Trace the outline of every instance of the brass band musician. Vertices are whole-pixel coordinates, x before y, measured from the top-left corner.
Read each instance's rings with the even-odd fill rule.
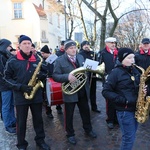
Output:
[[[75,132],[73,126],[73,118],[74,110],[76,105],[78,106],[79,110],[82,120],[83,124],[83,128],[85,132],[86,135],[92,138],[96,138],[98,136],[93,132],[90,118],[90,114],[88,102],[89,96],[89,86],[87,81],[85,85],[77,92],[71,95],[70,95],[63,93],[63,97],[65,106],[65,114],[64,112],[65,118],[65,129],[67,133],[67,137],[68,141],[72,144],[76,144]],[[75,76],[69,72],[83,65],[84,59],[82,55],[78,54],[77,55],[77,50],[76,43],[72,40],[67,40],[64,45],[65,47],[65,54],[64,54],[56,59],[56,61],[54,65],[53,78],[56,82],[62,82],[60,83],[67,82],[73,82],[76,80],[77,80]]]
[[[42,111],[42,103],[43,101],[42,96],[42,92],[41,88],[38,88],[33,98],[29,99],[31,100],[26,99],[24,94],[30,94],[33,89],[34,86],[29,86],[28,84],[34,74],[35,70],[40,66],[38,66],[41,61],[37,55],[33,55],[31,51],[31,47],[32,43],[31,38],[25,35],[21,35],[19,39],[19,46],[20,50],[18,51],[16,56],[11,57],[8,61],[6,65],[5,72],[5,79],[9,84],[11,88],[13,91],[16,109],[17,121],[17,145],[16,145],[19,150],[26,150],[28,145],[28,143],[25,139],[26,132],[26,128],[28,113],[28,109],[30,108],[32,116],[33,122],[33,126],[36,134],[35,137],[35,141],[38,146],[43,150],[50,150],[50,147],[45,143],[44,138],[45,140],[45,135],[43,126]],[[39,77],[42,76],[42,72],[43,71],[39,70]],[[37,75],[34,80],[39,79]]]

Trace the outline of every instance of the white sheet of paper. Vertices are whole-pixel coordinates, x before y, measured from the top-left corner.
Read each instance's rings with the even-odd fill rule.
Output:
[[[96,61],[90,59],[86,59],[83,67],[86,68],[93,70],[96,70],[99,63],[100,62]]]
[[[51,54],[45,61],[51,64],[56,60],[58,56],[55,54]]]

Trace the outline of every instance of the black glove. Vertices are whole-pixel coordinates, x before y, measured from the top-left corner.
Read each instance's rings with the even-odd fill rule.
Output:
[[[120,104],[126,104],[127,101],[125,97],[119,95],[119,97],[118,95],[115,99],[115,103]]]
[[[33,87],[31,86],[25,85],[21,85],[20,90],[23,92],[30,94],[31,90],[32,92]]]
[[[46,80],[47,74],[45,74],[41,72],[38,74],[37,73],[37,78],[42,81],[45,80]]]

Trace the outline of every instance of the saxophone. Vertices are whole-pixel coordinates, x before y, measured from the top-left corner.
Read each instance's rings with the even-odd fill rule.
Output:
[[[24,94],[25,98],[29,100],[33,99],[34,96],[39,87],[43,87],[42,88],[44,87],[43,83],[39,80],[38,81],[37,75],[39,72],[42,64],[43,58],[39,55],[37,53],[37,55],[40,59],[40,61],[37,66],[33,74],[31,79],[30,80],[28,84],[28,86],[32,86],[33,88],[31,92],[29,93],[31,94],[29,94],[25,92]]]
[[[146,94],[143,90],[144,86],[145,88],[145,83],[148,79],[150,71],[150,65],[146,70],[146,71],[141,67],[135,65],[136,67],[142,71],[142,73],[140,79],[140,83],[138,97],[136,105],[135,119],[136,117],[137,121],[137,122],[142,123],[143,123],[148,120],[149,116],[150,106],[150,96],[146,96]]]

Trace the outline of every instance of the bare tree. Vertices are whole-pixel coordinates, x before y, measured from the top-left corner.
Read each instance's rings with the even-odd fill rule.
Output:
[[[106,36],[107,20],[108,15],[112,15],[111,16],[113,20],[112,25],[111,23],[111,27],[108,34],[109,36],[113,36],[114,34],[114,32],[118,24],[119,20],[121,20],[122,17],[128,14],[133,12],[137,12],[143,10],[147,10],[144,8],[142,9],[140,8],[132,10],[129,11],[124,13],[119,17],[117,17],[116,13],[115,15],[115,10],[119,7],[120,3],[117,4],[119,5],[114,8],[112,7],[111,0],[106,0],[106,3],[105,8],[103,12],[103,15],[98,12],[98,10],[97,10],[91,5],[93,2],[93,0],[92,0],[89,2],[86,0],[82,0],[89,9],[94,13],[96,14],[94,15],[98,15],[97,16],[101,21],[101,27],[100,25],[101,30],[100,43],[100,47],[103,48],[104,46],[104,40]]]
[[[148,18],[144,17],[147,15],[143,12],[133,12],[123,17],[119,23],[114,34],[119,40],[118,41],[119,46],[124,47],[129,47],[133,49],[133,50],[137,50],[139,48],[139,44],[140,44],[143,37],[147,37],[147,34],[145,33],[149,32],[149,26],[147,22],[148,20],[149,22],[149,16]]]

